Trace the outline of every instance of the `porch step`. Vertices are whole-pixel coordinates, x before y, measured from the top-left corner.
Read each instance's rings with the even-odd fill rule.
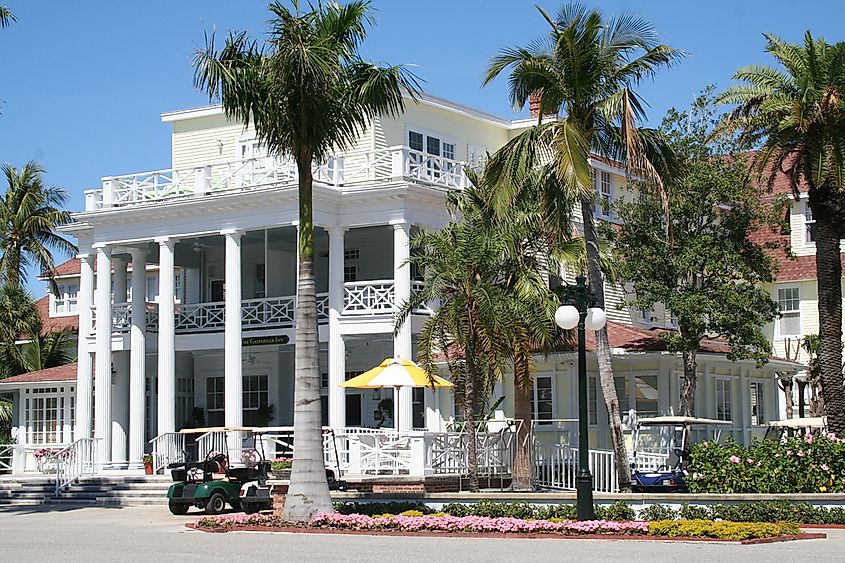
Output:
[[[45,504],[60,505],[112,506],[157,505],[167,503],[166,493],[173,480],[168,476],[118,475],[84,476],[63,490],[59,497],[55,497],[55,479],[48,476],[5,476],[0,479],[0,506],[16,506]]]

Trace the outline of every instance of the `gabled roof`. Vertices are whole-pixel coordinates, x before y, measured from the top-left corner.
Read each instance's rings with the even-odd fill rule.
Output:
[[[19,384],[30,383],[75,381],[77,378],[77,363],[64,365],[28,373],[18,375],[0,380],[0,386],[13,387]]]

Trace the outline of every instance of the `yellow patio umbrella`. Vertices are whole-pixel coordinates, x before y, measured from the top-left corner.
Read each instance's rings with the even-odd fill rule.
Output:
[[[385,359],[380,365],[365,372],[340,384],[341,387],[364,389],[369,388],[379,388],[392,387],[398,390],[403,387],[453,387],[450,382],[434,374],[430,374],[414,362],[397,357]],[[398,431],[398,401],[396,407],[395,425]]]

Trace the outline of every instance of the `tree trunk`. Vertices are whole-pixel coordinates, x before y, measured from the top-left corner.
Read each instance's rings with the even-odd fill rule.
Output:
[[[615,387],[607,329],[606,326],[596,333],[596,353],[598,361],[601,387],[608,413],[612,444],[615,457],[617,480],[620,491],[630,491],[631,485],[628,457],[623,435],[620,409]],[[593,214],[593,205],[591,194],[581,194],[581,211],[584,230],[584,239],[586,247],[588,278],[590,286],[596,297],[598,306],[604,308],[603,276],[601,270],[599,249]],[[587,412],[579,415],[586,416]]]
[[[805,418],[805,395],[806,381],[798,381],[798,401],[799,418]]]
[[[682,353],[683,369],[683,374],[681,382],[680,409],[682,416],[695,416],[695,395],[697,383],[697,355],[695,351],[685,351]]]
[[[840,236],[841,226],[837,217],[823,208],[816,218],[816,259],[818,298],[819,330],[819,348],[818,359],[821,373],[820,382],[823,400],[826,407],[830,431],[838,435],[845,435],[845,388],[843,388],[842,363],[842,304],[840,246]],[[816,216],[817,205],[813,205],[813,211]]]
[[[517,425],[515,455],[512,476],[512,489],[521,491],[533,490],[533,471],[531,423],[532,386],[528,366],[527,358],[521,358],[518,354],[514,361],[514,415]]]
[[[479,492],[478,469],[477,438],[475,413],[478,402],[477,393],[477,375],[474,356],[471,348],[467,348],[466,361],[466,379],[464,387],[464,399],[463,403],[466,431],[468,435],[467,452],[467,467],[470,492]]]
[[[323,451],[320,380],[318,361],[318,334],[314,266],[314,248],[311,155],[297,157],[299,177],[299,214],[298,241],[299,255],[296,310],[294,418],[294,453],[290,484],[284,507],[284,517],[290,520],[307,521],[316,514],[333,511],[326,476]]]

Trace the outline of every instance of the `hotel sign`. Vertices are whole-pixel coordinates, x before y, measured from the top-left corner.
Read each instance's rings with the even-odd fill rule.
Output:
[[[289,336],[285,335],[274,335],[276,336],[248,337],[242,339],[242,345],[245,347],[250,346],[281,345],[288,344],[290,340]]]

